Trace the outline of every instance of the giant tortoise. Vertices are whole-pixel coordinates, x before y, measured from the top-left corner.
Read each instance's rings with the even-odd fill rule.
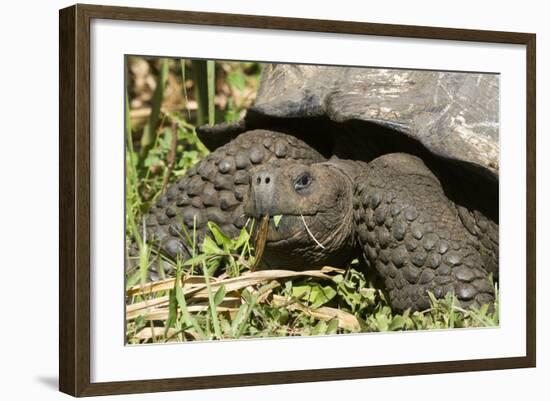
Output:
[[[199,242],[208,234],[207,221],[216,222],[227,235],[236,236],[249,218],[261,219],[267,216],[283,216],[277,223],[270,219],[262,265],[266,268],[305,269],[327,265],[345,267],[354,258],[363,258],[365,268],[376,272],[381,279],[394,311],[421,310],[430,306],[429,291],[439,298],[452,291],[465,307],[478,306],[494,300],[494,289],[490,277],[498,278],[498,173],[499,169],[498,76],[489,74],[272,64],[264,67],[255,104],[241,121],[199,128],[198,136],[212,152],[171,186],[149,211],[145,220],[148,234],[169,258],[190,257],[190,247],[181,231],[195,227]]]

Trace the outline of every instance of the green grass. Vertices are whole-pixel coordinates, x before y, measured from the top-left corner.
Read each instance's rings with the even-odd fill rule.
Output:
[[[185,83],[189,76],[203,75],[203,87],[188,91],[182,86],[187,105],[193,93],[205,93],[208,98],[200,101],[207,110],[193,113],[185,107],[176,111],[166,111],[162,105],[162,95],[167,90],[165,85],[157,85],[151,101],[152,113],[143,125],[134,124],[130,118],[130,98],[126,103],[126,234],[128,247],[135,240],[139,251],[136,269],[127,273],[127,341],[131,344],[159,342],[340,334],[366,332],[438,329],[495,326],[499,325],[498,300],[492,308],[485,306],[479,310],[463,310],[452,293],[437,301],[433,296],[430,308],[425,311],[399,314],[392,312],[385,294],[376,283],[376,278],[365,274],[356,260],[343,269],[327,267],[319,270],[304,272],[282,271],[254,271],[255,255],[254,242],[249,233],[254,222],[250,220],[237,238],[229,238],[213,223],[208,224],[211,235],[201,244],[196,243],[195,231],[186,233],[186,238],[193,251],[193,257],[186,261],[163,261],[172,265],[173,276],[155,283],[147,283],[147,269],[162,257],[139,229],[145,212],[165,190],[167,185],[185,174],[186,170],[207,155],[208,151],[198,139],[194,128],[201,118],[210,122],[229,121],[239,118],[248,101],[251,92],[257,85],[259,68],[251,63],[202,63],[203,72],[192,62],[181,60],[161,60],[156,82],[169,82],[169,74]],[[230,95],[223,109],[216,105],[216,76],[224,78]],[[185,74],[188,67],[193,74]]]
[[[374,284],[373,279],[361,272],[355,260],[346,270],[326,267],[320,270],[301,272],[271,270],[252,272],[251,267],[255,262],[254,250],[248,230],[244,227],[239,237],[232,239],[224,235],[215,224],[209,223],[211,234],[193,258],[184,262],[180,261],[172,264],[177,277],[152,284],[137,286],[129,289],[127,330],[129,343],[180,341],[292,336],[322,335],[367,332],[498,326],[498,303],[491,312],[486,306],[478,310],[463,310],[452,293],[437,301],[432,295],[431,307],[425,311],[399,314],[392,313],[385,294]]]

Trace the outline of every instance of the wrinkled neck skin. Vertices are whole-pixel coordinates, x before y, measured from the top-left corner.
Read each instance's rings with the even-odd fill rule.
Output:
[[[361,168],[360,163],[343,160],[333,159],[313,166],[323,181],[321,186],[323,192],[315,202],[317,213],[302,213],[298,210],[284,213],[277,229],[271,220],[269,227],[268,239],[262,260],[264,266],[270,268],[297,270],[305,270],[324,266],[345,267],[353,258],[357,257],[354,237],[353,210],[354,182]]]

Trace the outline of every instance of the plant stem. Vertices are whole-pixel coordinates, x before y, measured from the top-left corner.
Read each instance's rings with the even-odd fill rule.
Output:
[[[185,102],[185,107],[187,112],[187,116],[189,121],[191,120],[191,116],[188,101],[188,97],[186,85],[186,66],[185,59],[180,59],[182,82],[183,93]]]
[[[215,121],[215,62],[211,60],[207,60],[207,71],[208,93],[208,121],[209,125],[214,125]]]
[[[205,283],[207,290],[208,299],[210,312],[211,312],[212,322],[214,328],[214,332],[217,339],[221,339],[222,337],[218,318],[217,314],[217,310],[211,288],[209,274],[208,269],[205,262],[203,260],[202,264],[203,268],[203,272]]]
[[[205,125],[207,118],[206,114],[208,109],[208,95],[207,72],[206,60],[192,60],[192,69],[194,84],[195,99],[197,102],[197,126]]]
[[[175,164],[177,143],[178,139],[177,134],[178,136],[177,129],[177,123],[173,120],[171,129],[172,133],[171,140],[171,145],[170,150],[167,156],[167,168],[164,175],[161,189],[160,193],[163,194],[165,193],[169,180],[170,176],[172,173]]]
[[[141,140],[140,164],[142,165],[155,141],[157,129],[161,120],[160,117],[160,111],[164,95],[164,91],[167,81],[169,68],[168,59],[162,59],[159,75],[156,83],[157,85],[153,97],[151,111],[148,122],[144,128]]]

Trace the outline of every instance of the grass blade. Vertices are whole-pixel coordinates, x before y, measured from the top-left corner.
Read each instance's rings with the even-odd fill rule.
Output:
[[[194,85],[194,93],[197,104],[197,126],[203,125],[207,122],[208,102],[208,95],[207,72],[206,60],[192,60],[192,70]]]
[[[208,102],[208,121],[209,125],[214,125],[215,121],[215,62],[211,60],[207,60],[207,68]]]
[[[182,318],[185,324],[189,327],[193,327],[197,333],[202,339],[206,338],[205,335],[200,326],[197,322],[191,315],[188,310],[186,301],[182,289],[181,284],[181,272],[177,272],[177,277],[174,288],[176,300],[179,306],[182,313]]]
[[[210,285],[209,274],[208,269],[205,262],[203,260],[202,264],[203,268],[203,272],[205,279],[205,283],[207,291],[210,309],[214,331],[215,335],[217,339],[221,339],[222,337],[220,326],[217,314],[216,305],[213,293]]]
[[[131,123],[130,114],[129,99],[127,91],[125,94],[125,131],[127,142],[128,149],[132,154],[134,153],[132,137],[132,127]]]
[[[187,115],[188,121],[191,121],[191,113],[190,113],[188,97],[186,85],[186,66],[185,59],[180,59],[180,63],[182,80],[182,86],[185,104],[185,108],[187,112]]]
[[[164,91],[167,81],[169,68],[168,59],[162,59],[161,66],[152,101],[152,107],[147,124],[144,128],[141,140],[141,150],[140,155],[141,159],[141,163],[143,163],[155,141],[156,133],[161,120],[160,115],[161,107],[164,95]]]

